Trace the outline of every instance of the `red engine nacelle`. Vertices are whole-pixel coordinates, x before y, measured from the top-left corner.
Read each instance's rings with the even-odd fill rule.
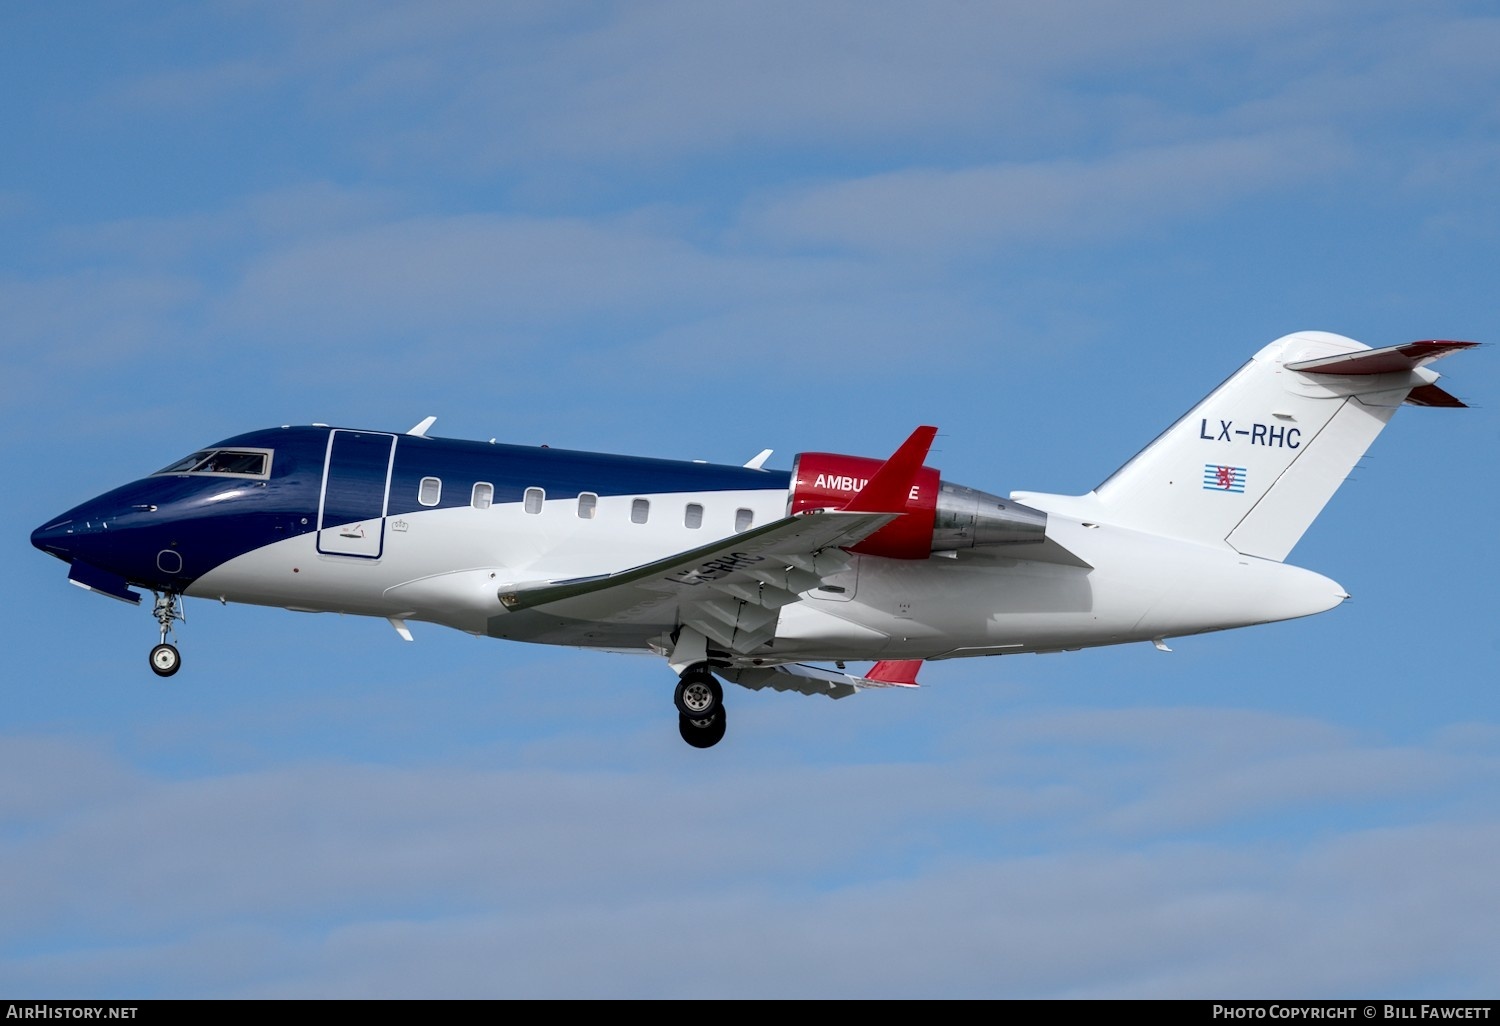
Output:
[[[792,514],[811,508],[845,509],[883,464],[882,460],[827,453],[802,453],[797,456],[793,466],[788,512]],[[850,549],[855,552],[901,559],[925,559],[931,556],[940,485],[940,472],[924,465],[918,472],[907,499],[903,515]]]

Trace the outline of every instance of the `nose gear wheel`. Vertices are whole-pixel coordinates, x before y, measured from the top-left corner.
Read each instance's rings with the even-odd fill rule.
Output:
[[[166,677],[175,674],[181,665],[181,658],[179,652],[172,644],[162,643],[152,648],[149,659],[152,670],[159,676]]]

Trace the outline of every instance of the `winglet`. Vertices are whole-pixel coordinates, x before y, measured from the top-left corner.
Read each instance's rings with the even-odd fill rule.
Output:
[[[917,675],[922,665],[922,660],[881,660],[863,677],[869,686],[917,687]]]
[[[922,426],[917,428],[886,462],[876,471],[863,488],[842,508],[849,511],[868,512],[903,512],[907,509],[909,496],[918,474],[921,470],[938,429],[932,426]]]

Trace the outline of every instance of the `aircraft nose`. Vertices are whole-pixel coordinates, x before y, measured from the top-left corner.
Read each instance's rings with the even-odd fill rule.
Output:
[[[71,559],[72,555],[74,531],[74,521],[70,518],[63,518],[49,523],[38,528],[31,533],[31,541],[34,547],[57,556],[65,560]]]

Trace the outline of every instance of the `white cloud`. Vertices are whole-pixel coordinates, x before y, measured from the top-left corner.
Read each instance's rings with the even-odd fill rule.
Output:
[[[266,91],[285,81],[285,71],[255,60],[231,59],[196,67],[158,71],[127,80],[108,100],[137,114],[143,107],[155,115],[181,116],[186,113],[207,114],[217,105],[245,94]]]
[[[1226,98],[1237,79],[1225,80],[1224,67],[1247,67],[1254,80],[1317,73],[1282,52],[1285,39],[1323,38],[1331,48],[1355,31],[1380,36],[1394,18],[1367,4],[1264,3],[1227,11],[1181,1],[1131,9],[1098,0],[1040,5],[845,3],[522,5],[384,3],[241,11],[217,59],[122,78],[116,92],[138,108],[179,111],[286,87],[309,115],[336,127],[355,150],[397,165],[439,158],[464,169],[552,166],[560,158],[657,168],[680,157],[795,147],[847,154],[851,146],[870,156],[958,145],[968,152],[1003,153],[1013,146],[1054,146],[1060,134],[1085,146],[1130,129],[1114,119],[1131,110],[1139,89],[1128,74],[1204,83],[1167,106],[1192,108],[1207,94]],[[203,26],[181,14],[159,26],[168,37]]]
[[[1067,160],[994,165],[956,170],[906,170],[810,188],[767,200],[762,209],[747,215],[751,229],[789,245],[828,246],[887,254],[972,252],[1020,246],[1062,246],[1151,230],[1160,223],[1175,225],[1261,193],[1327,177],[1347,165],[1351,154],[1337,139],[1300,134],[1241,138],[1140,149],[1090,161]]]
[[[137,358],[163,342],[163,326],[172,323],[179,312],[200,298],[198,283],[189,278],[168,272],[158,273],[148,269],[87,269],[31,278],[0,278],[0,320],[6,324],[5,342],[0,354],[7,364],[5,377],[12,386],[27,366],[39,363],[55,374],[61,371],[84,372]]]
[[[1441,813],[1456,797],[1492,795],[1496,765],[1487,750],[1467,755],[1364,746],[1328,724],[1226,710],[1083,710],[996,723],[937,762],[753,765],[719,760],[684,776],[676,765],[548,769],[541,748],[528,751],[526,768],[312,764],[183,779],[148,778],[81,745],[11,744],[14,759],[43,753],[54,778],[73,783],[7,813],[3,841],[6,968],[0,982],[27,992],[65,991],[122,980],[174,995],[675,997],[1330,996],[1356,991],[1460,997],[1483,990],[1497,950],[1487,912],[1500,897],[1489,856],[1500,833],[1492,797],[1452,819]],[[1366,828],[1348,826],[1348,801],[1364,803]],[[1247,791],[1236,781],[1264,775],[1270,783]],[[1116,822],[1123,814],[1136,841],[1122,841]],[[1143,816],[1135,809],[1173,807],[1177,815]],[[1193,811],[1217,795],[1212,817]],[[86,922],[88,942],[69,940]]]
[[[679,317],[774,293],[806,294],[836,281],[843,272],[834,260],[779,261],[715,254],[677,237],[575,218],[546,219],[468,214],[413,218],[294,244],[265,253],[247,267],[223,315],[241,325],[295,325],[328,338],[398,333],[422,339],[480,327],[496,336],[541,321],[555,326],[603,317]]]
[[[49,243],[49,249],[63,258],[93,265],[174,268],[206,278],[218,278],[224,266],[255,256],[265,248],[287,248],[302,241],[379,225],[402,215],[402,200],[395,191],[372,186],[349,187],[312,179],[286,187],[240,197],[217,208],[149,217],[134,217],[60,226]]]
[[[1224,110],[1226,124],[1283,131],[1298,127],[1336,127],[1365,142],[1364,157],[1378,167],[1389,163],[1422,162],[1430,155],[1422,150],[1389,152],[1375,140],[1388,139],[1393,128],[1403,124],[1421,137],[1435,124],[1483,125],[1493,117],[1495,89],[1500,75],[1492,56],[1500,42],[1500,17],[1436,17],[1399,7],[1390,18],[1367,21],[1336,21],[1323,26],[1314,36],[1286,41],[1268,51],[1270,61],[1281,68],[1281,77]]]
[[[1327,11],[1293,3],[1211,12],[1192,4],[1157,5],[1147,10],[1084,2],[1046,5],[882,4],[625,5],[589,26],[569,26],[567,33],[540,39],[533,60],[494,59],[448,87],[441,126],[424,137],[507,166],[560,155],[587,160],[610,156],[655,165],[665,157],[781,146],[854,146],[882,153],[896,143],[906,152],[944,138],[989,150],[1008,141],[1034,142],[1066,123],[1083,134],[1097,127],[1073,98],[1072,80],[1160,64],[1194,48],[1241,47],[1323,20]],[[473,138],[472,125],[499,122],[513,131]]]
[[[0,824],[25,832],[33,824],[48,822],[62,808],[74,814],[117,803],[132,796],[146,780],[85,741],[45,736],[0,736],[0,778],[7,783],[0,797]]]

